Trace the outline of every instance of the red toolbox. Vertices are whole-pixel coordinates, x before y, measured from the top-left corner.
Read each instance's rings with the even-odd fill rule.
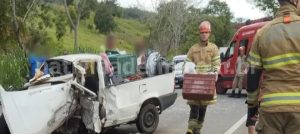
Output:
[[[213,100],[215,92],[216,75],[195,74],[194,74],[184,74],[183,81],[182,95],[184,99],[191,100]]]

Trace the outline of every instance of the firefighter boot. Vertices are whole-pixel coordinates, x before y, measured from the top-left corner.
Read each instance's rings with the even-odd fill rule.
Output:
[[[241,91],[239,91],[237,95],[236,94],[235,98],[241,98]]]
[[[195,128],[197,128],[197,120],[193,119],[190,119],[189,121],[187,133],[185,134],[197,134],[195,132]]]
[[[232,92],[230,96],[227,97],[231,98],[234,98],[235,96],[235,90],[232,90]]]
[[[195,130],[195,133],[193,134],[201,134],[200,129]]]
[[[188,129],[186,134],[198,134],[194,131],[196,130]]]
[[[195,131],[195,134],[201,134],[201,130],[203,126],[203,121],[198,121],[197,128]]]

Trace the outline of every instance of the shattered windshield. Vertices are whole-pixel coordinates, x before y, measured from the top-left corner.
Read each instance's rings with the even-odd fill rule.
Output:
[[[58,59],[54,60],[50,59],[51,60],[47,60],[46,63],[43,64],[40,69],[41,71],[45,71],[47,68],[49,71],[49,73],[51,77],[56,77],[64,75],[71,74],[75,71],[75,67],[73,66],[72,62],[64,60],[56,60]]]

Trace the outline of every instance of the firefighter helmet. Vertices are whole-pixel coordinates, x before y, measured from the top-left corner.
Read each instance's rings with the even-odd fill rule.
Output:
[[[211,26],[210,22],[206,21],[205,21],[201,23],[199,27],[199,31],[200,33],[207,32],[211,32]]]

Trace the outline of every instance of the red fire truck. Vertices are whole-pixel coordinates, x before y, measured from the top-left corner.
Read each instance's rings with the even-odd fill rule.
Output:
[[[227,90],[232,88],[232,85],[234,78],[236,70],[235,69],[235,64],[239,55],[239,47],[244,46],[245,46],[247,55],[249,51],[253,41],[255,35],[262,27],[268,23],[268,21],[265,22],[262,22],[249,25],[241,27],[236,33],[232,39],[225,53],[226,54],[222,53],[220,54],[221,58],[221,68],[218,79],[216,85],[216,90],[218,94],[224,94],[228,91]],[[245,81],[243,84],[243,88],[245,89],[246,85]]]

